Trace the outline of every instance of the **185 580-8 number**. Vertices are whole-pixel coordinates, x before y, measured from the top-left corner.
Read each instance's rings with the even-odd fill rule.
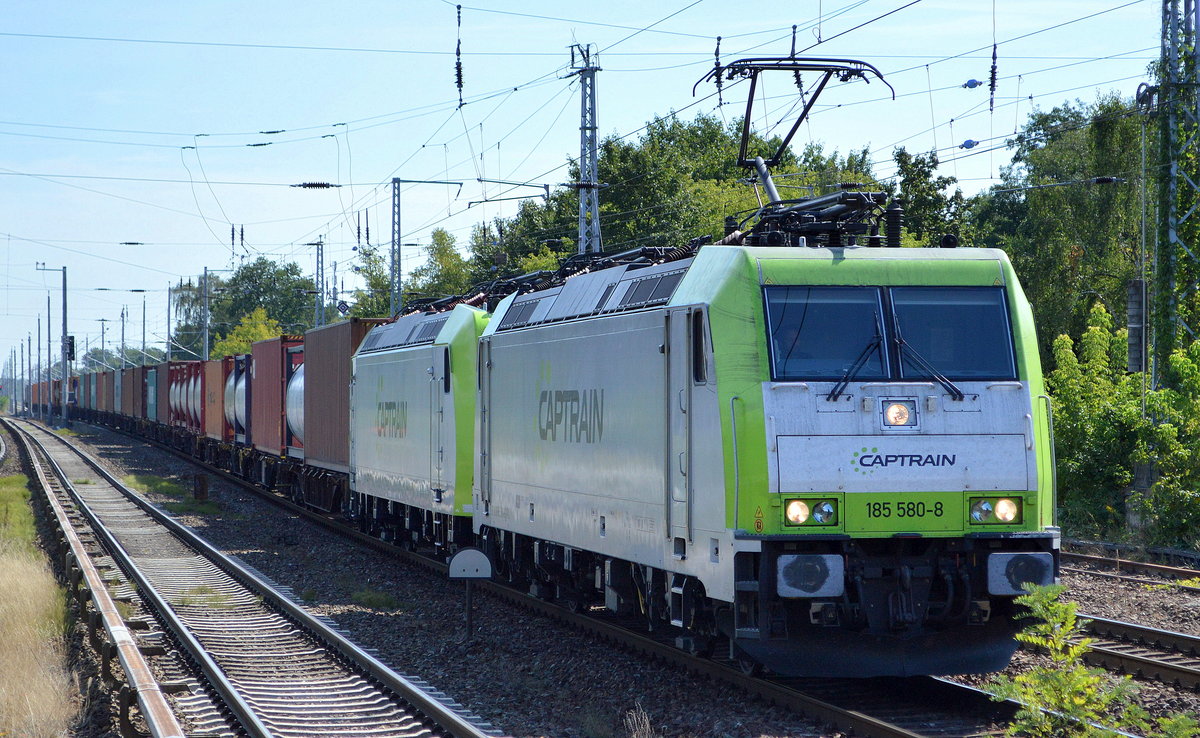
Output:
[[[867,502],[867,517],[872,518],[922,518],[927,516],[942,517],[944,510],[942,501],[928,504],[922,501],[902,501],[898,502]]]

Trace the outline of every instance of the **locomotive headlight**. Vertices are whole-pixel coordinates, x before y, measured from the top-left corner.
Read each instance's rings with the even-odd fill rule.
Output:
[[[787,503],[786,510],[786,517],[789,523],[797,525],[802,524],[810,517],[810,510],[809,506],[805,501],[799,500],[792,500]]]
[[[1010,523],[1017,519],[1019,509],[1017,504],[1014,500],[1007,498],[1002,498],[995,503],[994,512],[995,517],[1000,521],[1006,523]]]
[[[986,499],[981,499],[974,502],[970,510],[971,519],[977,522],[983,522],[990,518],[993,512],[993,505],[991,501]]]
[[[835,513],[835,507],[830,501],[822,501],[814,505],[812,509],[812,517],[814,522],[822,524],[830,522],[834,519]]]
[[[915,421],[915,414],[912,402],[902,401],[897,401],[886,404],[884,408],[884,423],[888,426],[902,426],[913,425]]]

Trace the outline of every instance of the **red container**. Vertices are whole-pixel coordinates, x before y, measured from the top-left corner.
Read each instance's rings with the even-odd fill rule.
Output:
[[[289,349],[303,347],[303,336],[282,336],[254,343],[251,350],[250,383],[247,392],[248,410],[250,417],[248,442],[256,449],[264,453],[281,456],[286,455],[285,414],[284,398],[287,380],[291,375],[291,367],[303,362],[303,352],[290,352]]]
[[[307,465],[343,472],[349,472],[349,405],[352,356],[370,329],[388,321],[384,319],[352,319],[308,331],[305,336],[304,397],[303,403],[304,423],[304,458]]]

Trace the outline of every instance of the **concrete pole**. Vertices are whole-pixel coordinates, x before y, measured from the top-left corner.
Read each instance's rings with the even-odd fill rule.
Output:
[[[127,310],[127,306],[123,305],[121,313],[121,369],[126,368],[126,350],[125,331]]]
[[[41,364],[42,360],[41,349],[41,318],[40,314],[38,318],[37,331],[38,340],[37,343],[37,355],[38,359],[37,364],[37,374],[35,380],[35,384],[41,383]],[[40,419],[42,416],[41,405],[45,398],[44,396],[39,396],[39,401],[36,405],[37,411],[36,415]]]
[[[203,358],[206,362],[210,357],[210,345],[209,324],[210,320],[209,301],[208,268],[205,266],[202,285],[203,293]]]
[[[172,287],[169,284],[168,289],[167,318],[166,335],[164,360],[169,362],[171,359],[172,344],[171,346],[171,327],[172,329],[171,317]]]
[[[62,422],[64,427],[69,427],[69,410],[68,405],[70,378],[71,377],[70,364],[68,357],[68,312],[67,289],[67,268],[63,265],[62,270],[62,334],[61,341],[62,385],[61,397],[62,407]]]

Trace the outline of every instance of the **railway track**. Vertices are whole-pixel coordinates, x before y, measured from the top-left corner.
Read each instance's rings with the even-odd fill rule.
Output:
[[[1061,566],[1062,571],[1114,579],[1133,583],[1160,586],[1167,583],[1187,591],[1200,592],[1200,587],[1190,582],[1200,578],[1200,570],[1131,560],[1064,551],[1060,554],[1062,560],[1076,562],[1092,567],[1102,567],[1113,571],[1106,571],[1095,568],[1085,568]],[[1150,579],[1138,575],[1151,575],[1159,578]],[[1168,580],[1176,580],[1164,582],[1164,578]]]
[[[934,678],[843,680],[793,679],[748,675],[736,662],[699,657],[677,648],[670,637],[657,638],[607,615],[573,611],[495,582],[479,582],[488,592],[527,610],[550,617],[626,649],[678,665],[694,673],[702,674],[802,715],[863,738],[940,738],[999,735],[1018,707],[1014,702],[995,703],[986,692],[950,681]],[[218,468],[207,466],[170,447],[136,437],[137,442],[148,443],[285,509],[373,549],[445,573],[446,563],[368,535],[325,513],[314,511],[279,494],[250,483]]]
[[[95,462],[58,436],[28,423],[9,422],[26,446],[36,477],[46,485],[50,505],[62,511],[66,537],[80,540],[75,559],[98,558],[111,568],[107,583],[102,575],[84,574],[100,611],[118,613],[106,590],[116,584],[116,594],[152,611],[155,631],[133,642],[124,623],[105,628],[119,652],[145,650],[179,654],[199,675],[189,697],[175,701],[193,727],[192,733],[267,736],[359,735],[364,736],[453,736],[457,738],[483,738],[497,733],[470,720],[418,684],[395,673],[341,635],[329,621],[313,617],[287,597],[275,591],[261,575],[224,556],[127,489]],[[146,718],[159,707],[141,701],[163,692],[148,675],[121,661]],[[154,736],[183,736],[177,726],[150,730]],[[134,686],[135,673],[150,679]]]
[[[1200,688],[1200,637],[1081,614],[1091,621],[1086,628],[1095,640],[1085,658],[1088,662],[1108,669],[1189,689]]]

